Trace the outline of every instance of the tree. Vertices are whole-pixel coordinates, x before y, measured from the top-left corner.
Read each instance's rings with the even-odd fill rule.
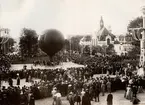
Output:
[[[14,51],[13,50],[14,43],[16,43],[13,38],[9,37],[11,38],[6,39],[6,41],[4,43],[0,44],[1,50],[0,52],[6,54]],[[0,42],[5,38],[1,37],[0,37]]]
[[[129,51],[128,55],[135,58],[136,57],[140,54],[140,41],[133,40],[132,45],[134,45],[134,48],[130,51]],[[138,17],[130,21],[130,23],[129,23],[127,28],[129,29],[130,28],[138,28],[143,27],[143,18],[142,17]]]
[[[140,47],[136,46],[134,46],[131,51],[128,52],[128,56],[131,58],[135,59],[139,57],[138,56],[140,53]]]
[[[32,57],[37,55],[38,51],[38,36],[35,30],[24,28],[23,27],[22,33],[20,39],[19,45],[20,51],[22,57]]]
[[[76,35],[78,36],[75,36],[71,37],[70,41],[71,45],[70,44],[71,48],[72,51],[81,52],[81,47],[79,43],[80,43],[80,40],[84,37],[82,36]]]
[[[134,19],[130,21],[130,22],[127,27],[128,29],[131,28],[138,28],[143,27],[143,18],[142,17],[138,17]]]
[[[90,55],[90,45],[89,47],[88,45],[84,47],[83,53],[89,55]]]
[[[102,47],[98,45],[99,46],[93,46],[92,49],[92,55],[94,55],[98,53],[102,53],[100,54],[104,53],[103,50],[103,48]]]
[[[106,54],[107,45],[103,45],[102,48],[102,53],[105,54]]]
[[[14,43],[16,43],[16,42],[13,38],[9,38],[7,42],[5,44],[6,48],[5,46],[6,50],[6,52],[9,53],[10,52],[11,54],[14,50]]]
[[[70,49],[70,41],[67,39],[65,39],[64,49],[67,51],[71,50]]]
[[[109,45],[106,49],[106,54],[111,55],[115,54],[114,45],[113,44],[109,44]]]

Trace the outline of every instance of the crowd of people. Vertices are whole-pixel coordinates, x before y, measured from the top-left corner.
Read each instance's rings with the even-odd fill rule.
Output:
[[[91,105],[91,101],[99,102],[100,100],[100,96],[104,97],[103,96],[107,93],[108,93],[108,95],[107,99],[108,105],[112,105],[113,94],[112,96],[111,92],[118,90],[124,90],[124,97],[132,102],[140,102],[136,95],[140,92],[143,92],[143,88],[145,87],[144,81],[144,75],[140,76],[139,76],[136,71],[139,67],[137,67],[134,65],[129,64],[125,64],[122,57],[118,56],[95,56],[83,59],[81,59],[81,56],[75,54],[71,58],[74,62],[85,65],[85,67],[81,68],[67,68],[67,70],[61,68],[55,69],[33,69],[28,70],[26,66],[21,70],[15,70],[11,71],[7,70],[2,70],[5,69],[2,65],[1,67],[3,67],[0,73],[0,80],[7,81],[8,81],[9,85],[8,87],[3,86],[0,92],[0,103],[2,103],[2,105],[35,105],[35,100],[47,97],[53,97],[53,105],[63,105],[61,100],[61,96],[66,96],[68,101],[69,101],[70,105],[74,105],[74,103],[77,103],[77,105]],[[53,62],[41,60],[35,61],[33,62],[34,66],[41,65],[49,66],[52,65],[56,65],[60,63],[60,60],[54,59],[56,60],[53,60],[58,62]],[[21,79],[25,79],[25,82],[29,82],[32,84],[30,87],[26,86],[25,85],[21,87]],[[69,55],[62,56],[63,60],[62,61],[66,60],[66,62]],[[15,87],[13,83],[13,78],[17,80],[17,84]],[[14,97],[15,95],[18,100],[14,100],[16,99]],[[38,79],[41,81],[36,81],[34,80]],[[113,74],[115,77],[110,76]],[[108,74],[104,76],[103,74]]]
[[[124,69],[121,70],[124,72],[118,73],[120,72],[116,70],[115,74],[115,78],[114,78],[109,75],[110,74],[109,72],[107,76],[100,75],[99,77],[95,77],[94,72],[95,71],[89,67],[91,66],[87,66],[83,68],[69,68],[65,70],[61,68],[55,69],[34,69],[28,70],[25,66],[23,70],[3,72],[3,77],[2,75],[1,79],[9,82],[9,86],[8,88],[4,87],[2,88],[0,98],[4,104],[2,105],[7,105],[8,103],[14,105],[18,105],[25,102],[23,101],[27,99],[26,104],[27,105],[34,105],[29,103],[31,102],[34,103],[34,99],[38,99],[52,96],[53,94],[54,100],[54,104],[56,101],[56,97],[59,96],[67,96],[67,98],[70,102],[70,96],[74,96],[73,102],[82,103],[83,105],[91,105],[89,104],[83,104],[84,103],[89,103],[93,100],[97,102],[101,101],[99,99],[100,95],[104,96],[106,92],[110,93],[117,90],[121,89],[125,89],[125,93],[124,97],[130,100],[132,100],[137,97],[137,93],[142,91],[143,85],[144,87],[144,82],[143,77],[139,77],[135,71],[136,70],[132,70],[132,66],[131,65],[127,65]],[[27,83],[28,82],[32,82],[32,86],[30,87],[24,86],[21,88],[18,86],[22,83],[20,83],[20,79],[25,79]],[[18,79],[17,80],[17,86],[13,86],[13,82],[12,78]],[[12,99],[13,95],[17,95],[18,99],[20,99],[20,101],[16,100],[14,102],[13,97]],[[35,81],[36,77],[37,78],[41,80],[39,82]],[[25,99],[22,98],[24,98],[25,95]],[[69,104],[72,105],[74,104]]]
[[[51,62],[49,59],[49,61],[45,60],[37,60],[33,62],[34,66],[40,65],[41,66],[53,66],[61,64],[60,63],[60,61],[56,60],[55,62]]]
[[[4,54],[0,54],[0,71],[2,71],[9,70],[9,69],[11,66],[11,61],[9,57]]]

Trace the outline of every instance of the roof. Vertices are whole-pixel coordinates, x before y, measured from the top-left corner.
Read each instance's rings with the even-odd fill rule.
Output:
[[[102,28],[97,32],[97,36],[98,36],[100,41],[105,41],[106,40],[106,36],[109,36],[107,35],[111,36],[112,40],[114,40],[115,36],[116,35],[114,35],[108,31],[104,26],[103,28]]]
[[[121,43],[117,40],[113,42],[115,43],[113,44],[119,44]]]

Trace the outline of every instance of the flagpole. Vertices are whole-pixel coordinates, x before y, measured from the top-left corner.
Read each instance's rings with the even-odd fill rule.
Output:
[[[142,14],[143,20],[143,33],[142,38],[140,42],[140,46],[141,50],[140,55],[140,63],[143,68],[144,68],[145,60],[145,44],[144,46],[145,38],[145,29],[144,31],[145,27],[145,7],[143,7],[142,10],[143,16]]]
[[[143,16],[142,14],[143,20],[143,27],[141,28],[129,28],[129,30],[133,32],[133,37],[136,39],[134,40],[139,40],[140,42],[140,59],[139,63],[140,67],[142,67],[144,70],[145,62],[145,44],[144,46],[145,42],[145,5],[143,8],[142,6],[142,10]],[[140,37],[141,31],[143,31],[142,38]]]

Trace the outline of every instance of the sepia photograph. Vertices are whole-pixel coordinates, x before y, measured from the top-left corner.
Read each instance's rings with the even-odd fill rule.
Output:
[[[145,105],[145,0],[0,0],[0,105]]]

